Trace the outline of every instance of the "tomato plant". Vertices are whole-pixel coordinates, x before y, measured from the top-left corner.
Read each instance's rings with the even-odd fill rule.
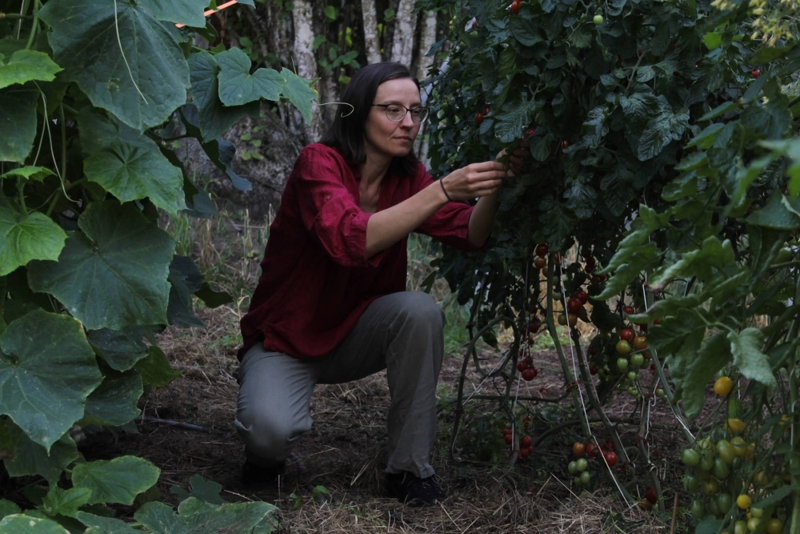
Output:
[[[798,401],[798,332],[800,193],[797,86],[792,74],[800,70],[798,44],[791,39],[769,48],[752,35],[753,14],[745,6],[718,9],[709,2],[527,2],[515,16],[504,6],[478,0],[466,6],[446,0],[428,0],[423,6],[447,9],[460,21],[448,35],[450,59],[458,59],[457,66],[433,72],[433,111],[444,111],[430,126],[432,167],[438,174],[519,146],[528,129],[537,132],[524,140],[531,157],[526,173],[504,186],[491,251],[471,256],[444,250],[441,269],[461,303],[472,302],[477,329],[491,324],[523,332],[529,303],[535,301],[554,341],[566,384],[579,384],[570,394],[575,406],[584,403],[599,415],[610,398],[588,383],[638,394],[642,377],[626,385],[633,352],[653,361],[647,388],[661,389],[681,423],[675,426],[693,450],[702,438],[717,441],[743,435],[745,453],[729,465],[712,446],[697,450],[696,465],[687,466],[688,474],[750,480],[760,461],[776,470],[791,462],[794,452],[789,436],[798,416],[786,408]],[[590,343],[598,353],[589,357],[579,332],[571,329],[568,343],[578,356],[576,366],[565,359],[555,320],[569,321],[552,295],[573,295],[580,289],[590,295],[591,312],[577,310],[599,333]],[[695,435],[689,424],[704,408],[706,386],[720,373],[750,385],[716,398],[715,427]],[[778,510],[800,530],[800,500],[794,498],[800,475],[789,473],[792,485],[782,479],[763,489]],[[719,499],[700,494],[694,515],[719,522],[741,520],[721,513]],[[613,424],[602,424],[633,473],[650,454],[647,444],[639,441],[640,462],[630,462]],[[552,252],[547,271],[530,268],[536,245],[546,241]],[[462,119],[488,101],[493,115],[478,126]],[[473,17],[481,22],[475,37],[466,38],[463,29]],[[579,415],[575,421],[588,440],[595,432]],[[649,408],[642,401],[640,415],[646,421]],[[634,334],[627,340],[618,335],[628,328]],[[714,483],[704,479],[703,489],[714,490]],[[601,12],[602,24],[592,24]],[[516,334],[514,344],[526,343]]]

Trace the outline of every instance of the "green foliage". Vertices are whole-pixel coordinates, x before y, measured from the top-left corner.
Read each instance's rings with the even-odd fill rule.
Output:
[[[440,176],[472,162],[492,159],[501,151],[527,146],[531,155],[527,169],[504,186],[492,251],[467,257],[445,249],[440,267],[463,305],[477,296],[482,303],[473,316],[479,326],[498,319],[518,330],[512,352],[526,343],[526,327],[536,315],[549,323],[563,308],[551,300],[553,292],[567,296],[585,286],[594,309],[579,320],[591,320],[600,331],[590,346],[594,355],[585,362],[599,367],[598,400],[625,378],[616,368],[618,333],[627,321],[647,328],[647,343],[658,365],[666,361],[670,375],[659,372],[659,383],[675,385],[668,395],[679,418],[695,418],[703,411],[708,383],[721,371],[742,382],[737,394],[745,401],[744,419],[754,448],[774,470],[796,461],[796,445],[769,414],[793,412],[798,392],[798,333],[800,192],[796,74],[800,68],[800,47],[792,40],[767,49],[753,39],[753,3],[721,2],[672,2],[576,2],[552,0],[518,2],[518,15],[502,3],[483,1],[428,0],[421,7],[444,10],[452,18],[446,44],[440,42],[434,52],[446,50],[447,66],[432,72],[431,162]],[[549,244],[548,273],[542,277],[531,265],[536,244]],[[775,513],[800,525],[800,510],[785,493]],[[752,476],[757,460],[747,459],[737,471],[740,478]],[[733,527],[724,509],[714,527]],[[758,490],[778,495],[783,481]],[[724,424],[705,430],[719,437],[724,431]],[[640,313],[622,314],[622,305],[632,305]],[[581,366],[582,382],[597,382]],[[761,439],[769,432],[778,445]],[[688,425],[679,425],[693,442]],[[565,366],[566,382],[574,380]]]
[[[158,477],[158,468],[134,456],[87,463],[81,458],[69,431],[75,425],[123,426],[140,415],[137,403],[146,387],[163,387],[178,376],[152,336],[167,326],[203,326],[192,310],[195,296],[211,307],[230,301],[230,297],[211,288],[186,249],[176,252],[176,239],[163,229],[171,218],[204,217],[217,212],[205,191],[189,177],[175,151],[183,139],[194,138],[235,186],[247,191],[251,184],[230,169],[235,147],[219,137],[241,117],[258,112],[260,100],[287,101],[308,118],[316,92],[290,70],[257,69],[252,75],[250,59],[239,49],[212,53],[193,46],[194,28],[204,28],[206,0],[79,1],[73,0],[0,1],[0,13],[23,11],[9,23],[0,20],[0,221],[0,449],[5,469],[11,477],[39,475],[49,486],[29,493],[38,509],[24,516],[19,509],[0,504],[2,532],[76,532],[81,521],[92,532],[133,532],[124,522],[92,514],[109,503],[133,506],[137,496],[151,490]],[[230,505],[219,502],[206,504],[188,497],[177,514],[163,504],[140,509],[140,523],[152,532],[166,532],[157,517],[164,517],[180,531],[273,531],[272,508],[267,504]]]

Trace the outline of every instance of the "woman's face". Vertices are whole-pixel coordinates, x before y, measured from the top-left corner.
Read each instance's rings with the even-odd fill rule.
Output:
[[[369,114],[365,123],[365,138],[367,157],[373,161],[390,160],[395,157],[402,157],[407,155],[413,147],[413,143],[420,129],[420,123],[413,123],[410,111],[400,122],[393,122],[387,118],[386,107],[377,105],[388,105],[403,106],[409,109],[421,107],[421,103],[419,91],[414,81],[408,78],[402,78],[387,81],[381,84],[378,88]]]

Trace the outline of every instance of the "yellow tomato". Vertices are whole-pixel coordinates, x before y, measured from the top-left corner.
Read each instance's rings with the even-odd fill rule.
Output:
[[[728,418],[727,429],[730,433],[735,435],[740,433],[745,429],[745,424],[742,420],[734,418]]]
[[[733,381],[727,376],[722,376],[716,380],[713,388],[715,393],[720,396],[723,397],[727,396],[731,391],[733,387]]]
[[[730,441],[733,446],[735,455],[740,457],[745,455],[746,451],[747,444],[742,437],[736,436],[731,439]]]
[[[738,507],[743,510],[747,510],[752,505],[752,500],[750,496],[745,494],[737,496],[736,502]]]

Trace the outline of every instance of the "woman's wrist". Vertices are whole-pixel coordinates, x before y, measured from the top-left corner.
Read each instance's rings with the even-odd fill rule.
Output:
[[[448,193],[445,187],[444,181],[444,177],[442,177],[439,181],[442,190],[447,200],[447,202],[452,202],[453,200]]]

